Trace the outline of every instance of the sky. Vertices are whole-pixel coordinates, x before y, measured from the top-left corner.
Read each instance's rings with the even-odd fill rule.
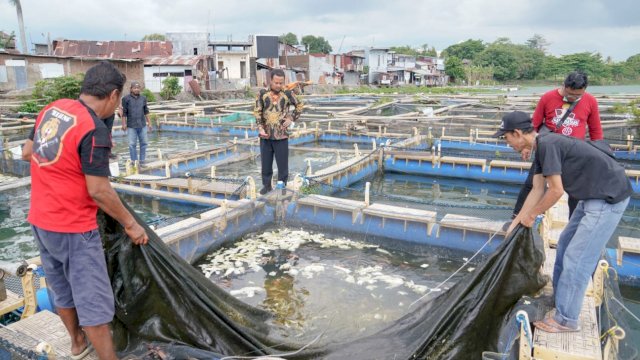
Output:
[[[300,38],[305,35],[322,36],[328,40],[335,52],[344,52],[368,46],[395,46],[408,45],[416,47],[426,44],[439,50],[468,39],[479,39],[489,43],[500,37],[509,37],[513,43],[523,44],[535,34],[540,34],[549,42],[548,53],[558,56],[580,52],[599,52],[605,59],[609,56],[615,61],[623,61],[640,51],[640,1],[636,0],[439,0],[240,0],[110,0],[106,1],[76,0],[21,0],[28,43],[45,43],[48,32],[52,39],[61,38],[80,40],[140,40],[145,34],[186,31],[209,32],[211,40],[246,40],[250,34],[266,34],[277,35],[292,32]],[[9,0],[0,0],[0,30],[7,32],[18,31],[16,12]]]

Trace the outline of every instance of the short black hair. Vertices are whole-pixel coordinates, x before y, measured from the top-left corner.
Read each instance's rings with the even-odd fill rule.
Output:
[[[107,97],[114,90],[118,90],[121,94],[127,77],[121,72],[109,61],[102,61],[91,68],[85,74],[80,93],[83,94],[94,96],[101,100]]]
[[[516,130],[522,130],[520,131],[524,134],[532,133],[534,130],[534,128],[532,127],[527,127],[529,128],[518,129],[511,130],[504,132],[507,133],[514,133],[515,131]]]
[[[567,76],[564,82],[564,86],[568,88],[575,89],[585,89],[588,85],[588,75],[580,71],[574,71]]]
[[[283,70],[281,69],[275,69],[271,71],[271,77],[269,78],[273,79],[275,77],[273,76],[285,77],[285,74]]]

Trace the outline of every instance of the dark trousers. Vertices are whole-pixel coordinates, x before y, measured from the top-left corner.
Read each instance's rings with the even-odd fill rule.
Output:
[[[289,153],[288,144],[288,139],[276,140],[264,139],[260,138],[261,167],[262,183],[264,187],[270,189],[272,188],[271,181],[273,173],[273,160],[275,155],[278,172],[278,181],[283,181],[286,185],[288,177],[288,157]]]
[[[516,204],[514,208],[513,215],[514,218],[519,214],[526,199],[532,188],[532,184],[534,173],[534,168],[533,163],[527,177],[519,193]],[[578,203],[578,200],[570,196],[568,200],[569,212],[569,219],[574,211]]]

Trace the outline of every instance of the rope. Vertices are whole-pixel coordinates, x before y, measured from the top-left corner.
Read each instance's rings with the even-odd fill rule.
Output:
[[[440,287],[446,283],[458,273],[474,259],[492,240],[497,234],[495,231],[489,238],[482,246],[480,249],[479,249],[459,268],[446,279],[434,288],[430,289],[429,288],[429,292],[413,302],[409,306],[409,308],[433,292],[440,291]]]

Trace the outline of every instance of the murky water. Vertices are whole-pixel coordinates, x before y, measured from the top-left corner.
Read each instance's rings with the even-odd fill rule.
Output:
[[[0,193],[0,261],[15,262],[27,259],[38,255],[38,251],[32,235],[30,225],[27,220],[30,203],[30,188],[21,188]],[[160,201],[156,199],[147,198],[135,195],[124,194],[123,197],[142,219],[157,226],[165,226],[181,219],[187,214],[206,208],[177,202]]]
[[[257,234],[249,234],[229,247],[222,248],[210,254],[197,265],[211,280],[247,303],[269,311],[274,314],[274,323],[281,326],[282,335],[309,340],[323,332],[323,341],[332,342],[348,336],[369,334],[410,311],[412,303],[426,294],[426,300],[439,293],[436,288],[465,262],[464,254],[430,247],[416,248],[410,253],[383,247],[364,242],[358,239],[288,228],[276,228]],[[446,289],[465,273],[474,269],[471,264],[438,289]]]

